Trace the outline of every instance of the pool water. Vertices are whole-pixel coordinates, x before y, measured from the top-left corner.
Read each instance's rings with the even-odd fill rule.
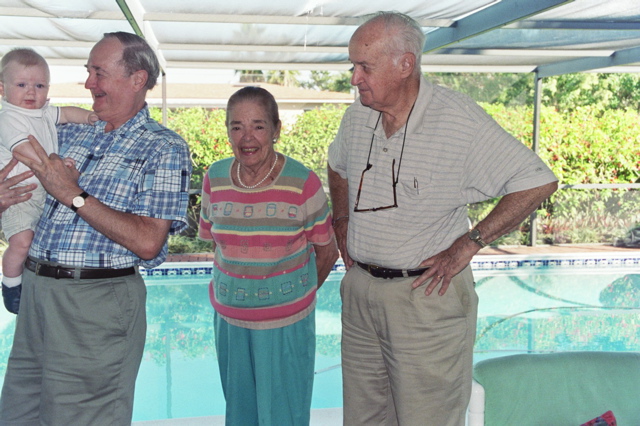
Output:
[[[605,268],[592,265],[557,267],[547,263],[512,267],[493,263],[488,271],[480,264],[475,272],[477,293],[480,297],[477,340],[474,359],[479,360],[513,353],[567,350],[609,350],[640,351],[640,288],[640,268],[635,264],[628,267]],[[212,310],[208,302],[207,277],[180,278],[181,284],[176,286],[176,277],[147,278],[149,286],[149,299],[158,301],[156,313],[151,302],[149,309],[149,329],[145,359],[138,379],[134,420],[224,415],[224,401],[218,374],[213,341]],[[342,407],[340,344],[341,327],[339,285],[344,272],[334,271],[318,293],[316,316],[317,328],[317,356],[312,408]]]
[[[570,351],[584,350],[595,351],[640,351],[640,268],[631,269],[555,270],[547,268],[530,273],[522,272],[489,275],[476,279],[476,290],[480,299],[474,361],[510,353]]]
[[[477,290],[480,300],[474,361],[512,353],[583,350],[640,351],[640,254],[631,262],[602,265],[598,263],[512,262],[493,261],[473,264]],[[146,271],[148,331],[144,355],[137,381],[133,421],[223,415],[225,405],[220,383],[214,344],[213,311],[208,299],[209,268],[198,266],[187,271],[184,264],[164,264],[170,267]],[[319,292],[316,312],[317,332],[316,370],[312,403],[313,409],[342,407],[340,355],[340,309],[339,285],[344,272],[334,271]],[[0,309],[0,381],[4,374],[15,325],[15,316]]]

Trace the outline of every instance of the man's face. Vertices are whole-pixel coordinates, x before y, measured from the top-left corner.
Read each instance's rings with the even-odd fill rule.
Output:
[[[396,101],[398,78],[400,70],[398,66],[389,55],[384,43],[384,34],[380,25],[370,24],[359,29],[352,38],[349,44],[349,58],[354,67],[351,80],[351,84],[358,87],[362,104],[379,111],[385,111],[386,107],[393,106]]]
[[[16,106],[27,109],[39,109],[43,107],[47,100],[49,88],[49,73],[47,67],[43,65],[25,66],[15,62],[10,62],[4,71],[4,82],[0,83],[0,93],[5,101]]]
[[[115,38],[108,38],[102,40],[95,45],[91,52],[86,67],[89,74],[84,86],[91,92],[93,99],[93,109],[101,120],[105,121],[117,128],[137,113],[136,106],[136,88],[134,78],[134,74],[128,75],[121,61],[123,52],[123,47],[120,41]]]

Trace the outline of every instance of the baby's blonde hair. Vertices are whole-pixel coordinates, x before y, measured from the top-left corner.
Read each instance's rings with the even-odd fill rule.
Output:
[[[46,70],[47,76],[47,81],[49,78],[49,68],[45,59],[39,54],[32,49],[28,48],[16,48],[13,49],[3,56],[0,62],[0,81],[4,81],[4,73],[7,66],[12,63],[16,63],[25,67],[37,66],[41,66]]]

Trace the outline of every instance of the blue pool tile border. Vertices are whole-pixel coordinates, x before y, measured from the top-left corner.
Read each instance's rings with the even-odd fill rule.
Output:
[[[497,255],[475,256],[472,262],[472,268],[477,271],[490,270],[544,269],[590,269],[605,268],[609,269],[614,268],[629,269],[640,268],[640,252],[635,252],[631,255],[625,254],[602,253],[551,255]]]
[[[632,254],[620,253],[559,254],[551,255],[479,255],[474,257],[471,264],[474,271],[505,271],[521,269],[546,269],[550,268],[565,269],[572,269],[585,268],[590,269],[605,268],[638,269],[640,274],[640,252],[633,252]],[[192,277],[209,276],[213,273],[212,262],[169,262],[152,269],[139,268],[142,276],[153,277],[187,276]],[[346,270],[343,262],[340,258],[333,267],[333,271],[342,272]]]

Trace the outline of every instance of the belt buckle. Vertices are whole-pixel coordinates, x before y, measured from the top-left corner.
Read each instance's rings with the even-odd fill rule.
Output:
[[[36,262],[35,269],[34,271],[36,276],[39,276],[40,274],[39,275],[41,264],[42,263]]]
[[[386,278],[384,272],[384,268],[379,267],[375,265],[368,265],[368,271],[373,277],[380,278]]]

